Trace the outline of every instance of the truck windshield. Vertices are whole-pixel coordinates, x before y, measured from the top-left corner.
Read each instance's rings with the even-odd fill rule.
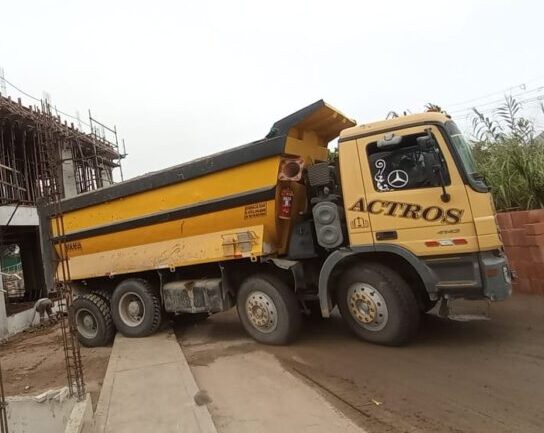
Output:
[[[452,120],[445,123],[446,130],[462,165],[462,168],[467,176],[471,186],[478,190],[483,190],[487,191],[488,187],[484,183],[482,175],[477,172],[476,164],[472,152],[471,147],[468,141],[461,132],[456,124]]]

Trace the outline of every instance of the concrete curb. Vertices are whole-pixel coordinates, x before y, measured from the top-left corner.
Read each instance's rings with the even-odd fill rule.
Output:
[[[144,432],[151,428],[156,432],[211,433],[218,433],[207,407],[196,403],[194,399],[199,390],[186,359],[174,335],[166,331],[142,339],[129,339],[118,334],[115,339],[94,418],[94,433],[101,433],[139,431]]]
[[[119,358],[118,349],[116,346],[114,341],[105,376],[103,381],[94,415],[92,433],[101,433],[105,431],[112,391],[113,390],[114,376],[114,372],[117,371],[117,363]]]

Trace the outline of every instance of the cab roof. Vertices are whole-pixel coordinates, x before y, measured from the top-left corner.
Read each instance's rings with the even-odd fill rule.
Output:
[[[412,114],[375,122],[363,124],[344,129],[340,134],[340,141],[346,141],[358,137],[372,134],[377,132],[411,126],[413,125],[434,122],[438,122],[443,123],[449,120],[451,120],[450,117],[442,113],[436,112],[423,112],[425,113]]]

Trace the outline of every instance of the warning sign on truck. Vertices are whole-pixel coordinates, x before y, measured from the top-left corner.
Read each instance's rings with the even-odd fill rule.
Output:
[[[267,203],[265,202],[260,202],[262,203],[258,203],[245,206],[244,213],[244,218],[247,219],[264,216],[266,216],[267,212]]]

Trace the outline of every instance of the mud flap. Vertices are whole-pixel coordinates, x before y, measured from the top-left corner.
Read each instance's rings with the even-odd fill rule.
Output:
[[[447,318],[451,320],[465,322],[479,320],[490,320],[490,301],[486,300],[471,300],[469,301],[461,299],[450,299],[442,298],[440,304],[438,314],[440,317]]]

